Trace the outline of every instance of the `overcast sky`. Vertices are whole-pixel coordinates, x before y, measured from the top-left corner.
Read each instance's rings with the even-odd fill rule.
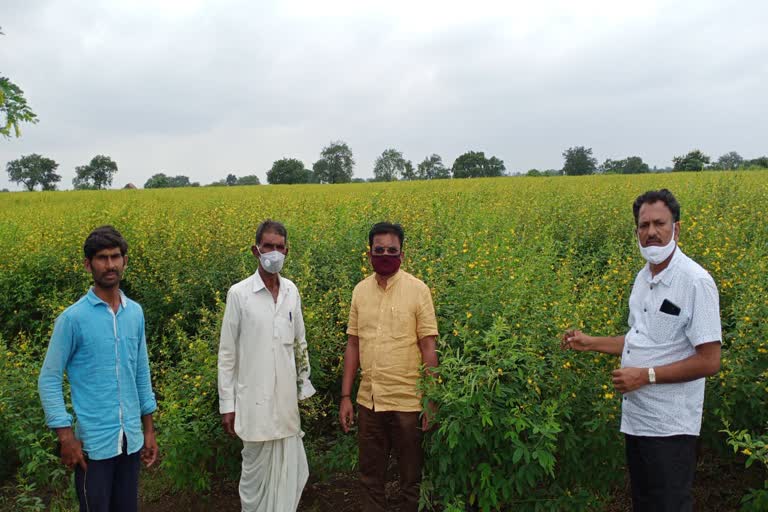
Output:
[[[463,151],[476,150],[501,158],[511,172],[562,167],[562,150],[577,145],[592,147],[598,160],[638,155],[652,166],[670,166],[672,157],[698,147],[714,158],[733,149],[748,158],[768,154],[768,3],[764,0],[619,1],[615,0],[460,1],[432,0],[292,0],[275,2],[258,0],[1,0],[0,73],[21,86],[40,122],[24,126],[21,139],[0,140],[0,187],[20,188],[8,182],[5,163],[26,154],[39,153],[59,162],[60,188],[70,188],[75,166],[86,164],[96,153],[110,156],[120,165],[113,186],[142,185],[153,173],[182,174],[205,184],[231,174],[265,176],[274,159],[297,157],[309,168],[331,140],[345,140],[354,152],[357,177],[370,177],[376,156],[393,146],[416,164],[431,153],[439,153],[448,167]]]

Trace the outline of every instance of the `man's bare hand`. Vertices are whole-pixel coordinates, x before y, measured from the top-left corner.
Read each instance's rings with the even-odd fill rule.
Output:
[[[235,411],[230,413],[225,413],[221,415],[221,421],[224,431],[229,435],[233,437],[236,436],[234,425],[235,423]]]
[[[612,380],[616,391],[623,393],[627,393],[638,389],[643,386],[649,384],[648,373],[648,368],[623,368],[612,371]]]
[[[428,406],[423,412],[421,418],[422,427],[422,431],[427,432],[435,426],[433,420],[436,415],[437,411],[437,406],[433,402],[429,402]]]
[[[354,408],[350,397],[343,397],[340,402],[339,415],[339,419],[342,430],[347,434],[354,423]]]
[[[561,341],[561,349],[570,349],[578,351],[587,351],[591,349],[589,345],[592,339],[591,337],[583,333],[579,330],[568,330],[563,335]]]
[[[141,455],[140,456],[143,463],[148,467],[152,466],[156,462],[158,454],[158,446],[156,440],[154,431],[144,431],[144,445],[141,451]]]
[[[73,435],[62,440],[61,441],[61,459],[63,464],[72,470],[76,466],[80,466],[83,471],[87,471],[87,464],[85,456],[82,450],[82,443]]]

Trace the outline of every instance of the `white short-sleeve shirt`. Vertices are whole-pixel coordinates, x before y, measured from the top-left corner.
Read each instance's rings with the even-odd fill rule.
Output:
[[[710,274],[681,251],[678,246],[667,269],[652,277],[648,264],[637,274],[629,301],[629,330],[626,334],[621,367],[657,367],[683,360],[695,354],[695,347],[701,344],[722,341],[718,290]],[[701,378],[690,382],[648,385],[623,395],[621,432],[632,435],[662,437],[676,435],[698,435],[700,431],[705,387],[705,379]]]

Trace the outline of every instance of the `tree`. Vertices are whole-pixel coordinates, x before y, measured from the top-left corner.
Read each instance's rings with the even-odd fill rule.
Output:
[[[355,164],[352,151],[344,141],[335,141],[324,147],[321,153],[321,158],[313,164],[313,168],[315,179],[320,183],[347,183],[351,181]]]
[[[542,173],[538,170],[534,168],[527,171],[526,175],[530,177],[541,177],[542,175]]]
[[[747,168],[753,167],[764,168],[768,168],[768,156],[763,156],[754,159],[748,160],[744,162],[744,167]]]
[[[312,181],[312,171],[305,169],[304,163],[298,159],[290,158],[284,158],[273,162],[272,168],[267,173],[267,181],[271,184],[289,184],[308,183]]]
[[[171,186],[169,177],[162,173],[157,173],[152,176],[145,182],[144,187],[145,189],[158,188],[167,188]]]
[[[677,156],[672,159],[674,165],[673,167],[673,171],[702,171],[706,165],[710,163],[710,157],[703,154],[700,150],[696,149],[697,150],[690,151],[686,156]]]
[[[401,152],[391,148],[383,151],[381,155],[376,160],[374,167],[374,177],[376,181],[395,181],[402,177],[406,170],[406,165],[410,163],[405,160]],[[410,172],[412,174],[413,169],[411,165]]]
[[[712,167],[721,170],[734,170],[738,168],[744,164],[744,160],[736,151],[732,151],[719,157],[717,161]]]
[[[483,152],[476,152],[470,151],[459,156],[454,162],[452,168],[453,178],[497,177],[502,176],[505,169],[504,162],[494,156],[487,160]]]
[[[38,122],[37,117],[28,105],[24,96],[23,90],[6,77],[0,76],[0,135],[9,138],[12,132],[18,138],[21,134],[19,124],[25,122],[34,124]]]
[[[592,156],[592,148],[586,148],[582,146],[577,146],[566,149],[562,154],[565,160],[562,173],[566,175],[586,175],[595,173],[597,165],[597,159]]]
[[[633,156],[620,160],[616,160],[606,159],[605,161],[600,167],[601,172],[608,174],[634,174],[651,172],[648,164],[644,163],[641,157]]]
[[[405,163],[405,167],[402,173],[402,180],[410,181],[417,180],[418,178],[416,171],[411,161],[407,160]]]
[[[229,186],[235,186],[237,183],[237,176],[231,173],[226,176],[225,181],[226,185]]]
[[[260,181],[257,175],[249,175],[238,178],[237,183],[238,186],[249,185],[260,185]]]
[[[105,189],[112,184],[113,176],[118,170],[118,166],[110,157],[102,155],[97,155],[86,165],[76,167],[76,176],[73,180],[73,184],[74,188],[79,190],[86,189],[92,189],[96,190]]]
[[[201,184],[197,182],[190,182],[190,180],[187,176],[179,175],[172,177],[168,176],[163,173],[157,173],[148,179],[144,185],[144,189],[159,188],[197,187]]]
[[[418,164],[416,175],[418,179],[423,179],[427,180],[434,179],[447,179],[451,177],[451,170],[445,167],[440,156],[436,154],[432,154],[431,156],[425,158],[422,162]]]
[[[12,161],[8,162],[6,166],[10,181],[23,184],[29,191],[33,191],[37,185],[41,186],[42,190],[55,190],[57,181],[58,183],[62,177],[54,172],[58,167],[58,163],[51,159],[43,157],[38,154],[31,154]]]

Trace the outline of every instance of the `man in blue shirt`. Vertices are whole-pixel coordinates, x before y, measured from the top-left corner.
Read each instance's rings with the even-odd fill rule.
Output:
[[[62,463],[75,471],[75,484],[81,512],[136,512],[138,503],[138,477],[141,460],[149,467],[156,461],[158,450],[153,427],[152,414],[157,408],[150,377],[143,311],[139,304],[127,298],[120,290],[119,285],[127,263],[127,244],[122,235],[111,226],[95,228],[84,243],[85,267],[93,276],[94,284],[87,294],[63,312],[57,319],[39,379],[39,391],[48,426],[56,431],[60,442]],[[66,410],[62,385],[65,371],[70,384],[72,402],[76,419],[74,431],[72,417]]]

